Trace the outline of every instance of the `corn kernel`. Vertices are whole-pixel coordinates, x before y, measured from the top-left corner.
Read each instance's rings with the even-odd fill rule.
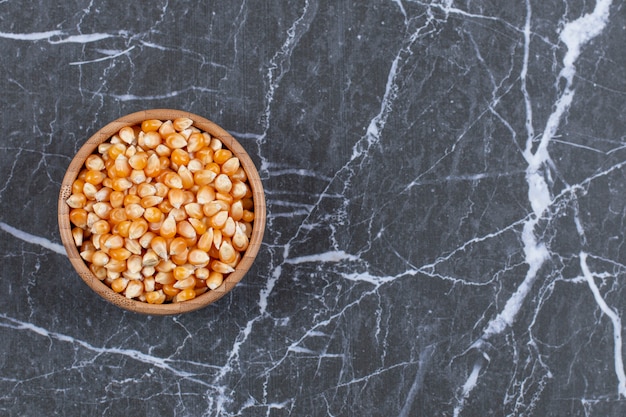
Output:
[[[195,298],[196,297],[196,293],[193,288],[186,288],[174,296],[173,302],[181,302],[190,300]]]
[[[173,284],[174,288],[181,289],[181,290],[195,287],[195,277],[191,275],[186,278],[179,280]]]
[[[165,301],[166,297],[162,290],[157,290],[159,291],[154,291],[146,292],[145,297],[146,297],[146,301],[150,304],[163,304]]]
[[[204,266],[208,264],[210,260],[208,253],[199,249],[194,249],[189,252],[188,259],[189,263],[195,266]]]
[[[71,194],[70,196],[66,201],[67,205],[72,208],[83,208],[87,202],[87,200],[86,196],[82,193]]]
[[[213,157],[214,162],[215,162],[220,165],[224,164],[226,161],[232,157],[232,152],[229,150],[225,148],[221,148],[221,149],[216,150]]]
[[[128,299],[139,297],[144,291],[144,287],[142,282],[137,280],[130,280],[128,283],[124,292],[124,294]]]
[[[129,280],[121,277],[116,279],[111,283],[111,287],[116,293],[120,293],[123,292],[126,288],[129,282]]]
[[[220,286],[223,282],[223,274],[219,272],[215,271],[211,271],[206,281],[206,284],[209,289],[214,290]]]
[[[141,218],[132,221],[129,229],[129,233],[128,237],[131,239],[137,239],[141,237],[141,236],[148,231],[148,225],[145,219]]]
[[[221,165],[221,172],[226,175],[231,176],[236,173],[240,166],[240,162],[238,158],[236,157],[231,157]]]
[[[149,207],[145,210],[144,214],[144,218],[150,223],[157,223],[163,220],[164,219],[164,215],[158,208],[154,207]]]

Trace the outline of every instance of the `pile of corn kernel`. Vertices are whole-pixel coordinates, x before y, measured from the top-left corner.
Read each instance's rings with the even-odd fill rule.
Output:
[[[72,187],[72,194],[67,200],[74,242],[91,272],[114,291],[128,298],[154,304],[186,301],[220,286],[227,275],[233,271],[249,244],[254,218],[252,193],[245,172],[238,159],[220,140],[193,126],[193,121],[187,117],[171,120],[145,120],[140,125],[124,127],[107,141],[99,145],[96,152],[88,156]]]

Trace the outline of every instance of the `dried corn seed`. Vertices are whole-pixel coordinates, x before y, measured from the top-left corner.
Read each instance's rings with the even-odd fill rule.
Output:
[[[130,280],[128,283],[124,292],[124,295],[128,298],[135,298],[143,294],[144,288],[143,283],[140,281],[134,280]]]
[[[223,282],[223,273],[218,272],[216,271],[212,271],[209,275],[206,280],[206,284],[209,289],[214,290],[220,286]]]
[[[167,272],[157,272],[155,275],[155,282],[164,285],[169,284],[173,284],[177,281],[174,277],[173,272],[169,271]]]
[[[254,219],[254,212],[253,212],[249,210],[244,210],[242,217],[242,220],[249,223],[253,221]]]
[[[203,148],[205,145],[204,137],[201,132],[196,132],[191,134],[188,140],[187,148],[188,152],[196,152]]]
[[[141,130],[144,132],[153,132],[158,130],[163,123],[161,120],[153,119],[150,119],[142,121],[141,126]]]
[[[209,276],[210,272],[208,268],[204,267],[200,267],[195,270],[194,274],[196,278],[202,280],[206,280]]]
[[[94,265],[99,266],[104,266],[110,261],[110,257],[104,252],[99,250],[100,251],[96,251],[92,254],[92,258],[90,262]]]
[[[200,186],[204,186],[212,183],[216,179],[217,175],[214,171],[206,169],[202,169],[197,171],[193,173],[193,177],[194,183]]]
[[[174,278],[178,281],[188,278],[193,273],[194,269],[193,265],[188,264],[185,264],[178,266],[172,271]]]
[[[124,240],[121,236],[112,234],[106,239],[104,243],[104,247],[108,249],[115,249],[122,248],[124,245]]]
[[[165,238],[171,238],[175,236],[176,232],[176,222],[173,216],[170,213],[164,221],[160,229],[160,235]]]
[[[140,204],[133,203],[126,206],[124,210],[128,219],[133,220],[140,219],[138,218],[142,217],[145,211],[144,207]]]
[[[158,130],[159,134],[164,137],[170,134],[175,132],[175,130],[173,126],[173,122],[170,120],[166,120],[166,121],[162,123]]]
[[[193,288],[187,288],[177,293],[174,297],[173,302],[181,302],[190,300],[195,298],[196,297],[196,293]]]
[[[140,244],[143,249],[147,249],[151,244],[152,241],[156,236],[155,232],[148,231],[138,239],[139,244]]]
[[[182,189],[173,188],[169,190],[168,195],[168,200],[172,206],[176,208],[180,208],[184,202],[185,197]]]
[[[152,304],[163,304],[165,301],[166,297],[162,290],[158,290],[156,291],[146,292],[145,296],[146,300],[147,303]]]
[[[89,269],[95,277],[101,281],[105,279],[107,275],[107,270],[103,267],[92,264],[89,267]]]
[[[77,247],[79,247],[82,245],[84,236],[84,231],[82,228],[78,227],[74,227],[71,231],[74,242]]]
[[[175,297],[181,290],[178,289],[173,287],[173,284],[163,284],[162,289],[166,296],[171,297]]]
[[[67,205],[71,207],[72,208],[83,208],[87,202],[87,199],[85,195],[81,193],[77,193],[79,194],[72,194],[66,201]]]
[[[132,254],[127,260],[126,262],[127,266],[127,270],[132,273],[137,273],[141,271],[142,271],[143,267],[142,262],[142,258],[140,255],[136,254]]]
[[[156,236],[151,240],[150,244],[150,248],[154,250],[154,251],[161,259],[166,260],[168,259],[168,255],[167,244],[166,239],[160,236]]]
[[[155,290],[156,285],[155,278],[152,276],[147,276],[142,280],[144,288],[144,292],[150,292]]]
[[[136,138],[134,129],[130,126],[126,126],[122,128],[121,128],[118,133],[119,137],[126,143],[130,145],[134,142],[135,142]]]
[[[180,289],[182,290],[187,288],[191,288],[195,287],[195,277],[193,276],[188,276],[187,278],[180,280],[179,280],[173,284],[174,288]]]
[[[99,189],[96,185],[86,182],[83,187],[82,191],[86,198],[90,200],[96,199],[95,198],[95,196]]]
[[[189,153],[183,149],[175,149],[171,152],[170,157],[170,159],[172,163],[177,165],[178,166],[185,166],[189,163],[191,159]]]
[[[145,219],[141,218],[132,221],[129,229],[129,233],[128,237],[131,239],[137,239],[141,237],[145,233],[148,231],[148,224]]]
[[[184,206],[184,209],[187,214],[190,218],[198,219],[202,219],[203,217],[202,206],[198,203],[189,203]]]
[[[206,224],[202,221],[198,219],[194,218],[188,218],[187,220],[192,226],[196,232],[196,235],[201,235],[205,233],[207,229],[207,228]],[[233,222],[233,227],[234,225],[234,220]]]
[[[100,156],[96,154],[92,154],[87,157],[85,161],[85,166],[88,170],[95,171],[101,171],[105,169],[105,164],[103,160]]]
[[[124,220],[114,225],[113,230],[112,228],[112,233],[115,234],[119,235],[125,238],[129,237],[129,231],[131,223],[131,221],[129,220]]]
[[[223,262],[227,264],[232,262],[235,260],[236,256],[236,251],[231,244],[232,243],[227,242],[223,242],[220,247],[219,250],[219,259]]]
[[[180,178],[181,178],[182,184],[183,189],[187,190],[191,188],[195,185],[193,173],[188,170],[186,166],[182,165],[184,166],[180,166],[177,172]]]
[[[232,152],[229,150],[225,148],[220,148],[214,152],[213,160],[218,164],[222,165],[223,164],[229,159],[232,157]]]
[[[195,266],[203,266],[207,265],[210,260],[208,253],[199,249],[194,249],[189,252],[188,259],[189,263]]]
[[[102,234],[109,233],[111,229],[109,223],[105,220],[98,220],[93,223],[93,224],[90,229],[91,234]]]
[[[249,242],[248,238],[238,227],[237,230],[233,236],[232,239],[232,244],[235,249],[241,252],[245,251],[247,249]]]
[[[231,157],[221,165],[221,172],[226,175],[231,176],[236,173],[240,166],[240,162],[238,158],[236,157]]]
[[[113,280],[112,284],[111,282],[111,287],[115,292],[119,293],[123,292],[126,288],[129,282],[129,280],[125,278],[120,277]]]
[[[215,191],[213,187],[206,185],[201,187],[198,191],[196,195],[196,199],[197,203],[204,205],[209,203],[215,200]]]
[[[165,142],[169,148],[174,149],[185,148],[183,147],[187,146],[187,141],[184,136],[179,133],[174,133],[168,134],[165,138]]]
[[[148,249],[144,255],[142,259],[142,266],[156,266],[159,262],[160,260],[158,256],[154,250],[150,249]]]
[[[142,169],[135,169],[131,171],[129,178],[132,183],[138,185],[146,182],[147,177],[145,173]]]
[[[172,124],[174,129],[179,132],[184,130],[192,126],[193,122],[191,119],[187,118],[177,118],[173,120]]]
[[[210,264],[210,268],[214,271],[222,273],[222,274],[226,274],[234,272],[234,268],[231,267],[225,263],[221,261],[217,260],[213,260]]]
[[[125,248],[121,247],[123,248],[111,249],[109,252],[111,259],[120,260],[126,260],[131,256],[131,252]]]
[[[150,223],[156,223],[160,222],[164,219],[164,215],[158,208],[154,207],[149,207],[145,210],[144,214],[144,218]]]

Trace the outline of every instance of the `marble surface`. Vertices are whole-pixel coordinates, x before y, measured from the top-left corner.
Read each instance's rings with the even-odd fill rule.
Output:
[[[0,306],[0,416],[122,416],[623,416],[626,412],[623,319],[626,312],[626,164],[625,4],[611,1],[365,1],[210,2],[158,0],[154,2],[68,1],[35,4],[0,0],[0,103],[3,136],[0,141],[0,251],[2,255]],[[173,317],[142,316],[121,310],[95,296],[73,270],[60,243],[55,209],[60,183],[73,154],[95,130],[125,113],[160,107],[184,109],[205,116],[227,129],[246,147],[259,168],[267,195],[268,222],[263,246],[250,274],[226,297],[201,311]]]

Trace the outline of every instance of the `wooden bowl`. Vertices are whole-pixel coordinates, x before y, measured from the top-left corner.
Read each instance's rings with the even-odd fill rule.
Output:
[[[197,115],[184,111],[168,109],[151,109],[130,114],[111,122],[95,133],[80,149],[72,160],[62,182],[58,203],[58,220],[61,238],[71,263],[84,282],[104,299],[124,309],[139,313],[155,315],[168,315],[185,313],[202,308],[214,302],[233,289],[249,270],[261,246],[266,220],[266,210],[264,192],[259,175],[250,157],[241,145],[226,131],[211,121]],[[249,244],[234,272],[225,277],[221,286],[184,302],[163,304],[152,304],[127,298],[115,292],[91,273],[87,265],[80,256],[71,233],[72,227],[69,218],[70,208],[65,201],[71,195],[72,185],[82,168],[87,157],[97,149],[98,145],[108,140],[123,127],[136,125],[148,119],[171,120],[185,116],[193,121],[194,126],[221,140],[226,147],[237,157],[246,173],[253,196],[255,218]]]

